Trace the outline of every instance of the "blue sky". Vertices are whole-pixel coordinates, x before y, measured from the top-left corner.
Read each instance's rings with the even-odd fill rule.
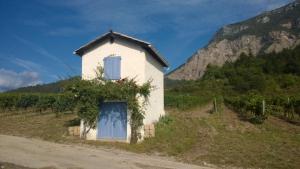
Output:
[[[1,22],[0,31],[0,91],[25,86],[51,82],[71,76],[80,75],[81,69],[81,62],[80,57],[73,56],[73,51],[85,43],[106,32],[110,29],[133,36],[140,39],[151,42],[170,63],[170,71],[185,62],[197,49],[206,45],[216,31],[224,25],[240,21],[256,15],[264,11],[274,9],[292,1],[293,0],[133,0],[129,1],[125,0],[109,0],[105,1],[101,0],[30,0],[26,1],[22,0],[0,0],[0,18]]]

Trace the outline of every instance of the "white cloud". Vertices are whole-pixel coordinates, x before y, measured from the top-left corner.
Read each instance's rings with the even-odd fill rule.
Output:
[[[69,73],[74,74],[75,72],[75,70],[69,65],[65,63],[62,59],[63,58],[59,58],[55,55],[49,52],[49,51],[42,47],[28,40],[22,38],[22,37],[15,35],[14,38],[25,45],[30,48],[37,53],[44,57],[46,57],[54,61],[59,65],[65,68],[66,71],[69,71]],[[18,60],[20,61],[17,61],[18,64],[26,67],[34,66],[34,64],[26,62],[27,61]],[[37,66],[36,64],[35,66]]]
[[[41,71],[43,70],[41,65],[38,64],[34,62],[27,60],[26,60],[19,58],[12,58],[11,62],[29,71]]]
[[[16,72],[11,70],[1,69],[0,70],[0,92],[3,91],[14,89],[21,87],[30,86],[42,83],[42,82],[39,78],[39,74],[36,72],[30,71]]]
[[[12,55],[5,55],[5,57],[3,57],[4,55],[0,53],[0,62],[2,59],[4,63],[8,63],[9,62],[22,69],[22,71],[31,72],[38,72],[39,75],[42,75],[43,78],[47,77],[54,80],[61,80],[58,78],[58,74],[57,76],[52,69],[52,67],[49,71],[49,68],[48,68],[42,64],[35,62],[31,60],[20,58],[16,57]]]

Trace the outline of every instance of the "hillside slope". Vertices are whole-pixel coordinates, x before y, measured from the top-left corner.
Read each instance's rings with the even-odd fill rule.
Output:
[[[22,87],[20,88],[8,91],[6,92],[9,93],[58,93],[63,91],[64,87],[72,83],[76,80],[80,78],[79,76],[74,76],[76,77],[71,77],[67,79],[57,81],[52,83],[44,84],[33,86]]]
[[[292,48],[299,44],[300,44],[300,0],[296,0],[296,1],[280,8],[270,11],[249,19],[245,21],[225,26],[218,31],[206,47],[202,49],[200,49],[193,55],[182,65],[170,73],[165,77],[175,80],[194,80],[203,76],[208,64],[217,65],[222,65],[227,61],[234,61],[243,53],[249,54],[250,52],[255,55],[262,53],[278,52],[285,48]]]

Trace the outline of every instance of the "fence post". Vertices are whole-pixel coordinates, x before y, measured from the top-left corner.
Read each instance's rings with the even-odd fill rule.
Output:
[[[264,116],[265,114],[265,100],[263,100],[262,103],[262,112]]]
[[[285,115],[288,119],[290,115],[289,111],[291,110],[289,110],[290,108],[290,99],[288,96],[288,100],[286,101],[288,101],[285,112],[287,114]]]
[[[214,112],[217,113],[218,112],[217,107],[217,101],[215,97],[214,99],[214,103],[213,101],[214,105]]]
[[[287,110],[287,114],[288,118],[290,118],[294,119],[294,114],[295,112],[293,102],[290,101],[290,97],[288,97],[288,106],[287,106],[289,110]]]

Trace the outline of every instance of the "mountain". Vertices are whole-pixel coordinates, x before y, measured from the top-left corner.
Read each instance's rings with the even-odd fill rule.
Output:
[[[79,76],[75,76],[68,79],[60,80],[59,81],[47,84],[38,85],[34,86],[23,87],[16,89],[8,91],[6,92],[11,93],[58,93],[63,91],[65,87],[75,81],[80,78]]]
[[[194,80],[202,77],[208,65],[213,65],[222,66],[226,61],[232,62],[238,59],[242,53],[255,55],[262,53],[278,52],[285,48],[293,48],[299,44],[300,44],[300,0],[296,0],[296,1],[274,10],[263,13],[257,16],[241,22],[224,26],[218,31],[206,47],[200,49],[194,54],[183,64],[165,76],[166,78],[176,80]]]

